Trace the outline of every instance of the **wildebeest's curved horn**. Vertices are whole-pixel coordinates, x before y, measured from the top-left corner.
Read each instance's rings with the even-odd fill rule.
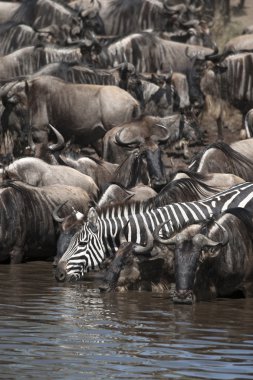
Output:
[[[122,141],[121,132],[122,134],[123,129],[123,128],[117,132],[115,136],[115,140],[118,145],[123,146],[128,146],[134,144],[139,144],[144,140],[139,136],[134,136],[136,137],[131,140],[127,141]]]
[[[48,125],[55,134],[57,138],[57,143],[55,144],[50,145],[48,148],[52,151],[60,150],[61,149],[65,146],[65,142],[64,138],[60,132],[54,127],[50,124]]]
[[[152,234],[146,224],[145,227],[145,231],[147,239],[146,245],[144,246],[141,245],[136,243],[133,243],[133,247],[132,249],[134,253],[141,254],[145,253],[152,250],[154,241],[153,235]],[[127,239],[126,238],[125,233],[124,231],[129,222],[127,222],[127,223],[122,229],[120,232],[119,238],[120,240],[120,244],[127,243],[128,243]]]
[[[170,132],[164,125],[160,124],[156,124],[152,127],[157,127],[166,132],[166,135],[163,137],[159,137],[155,135],[152,135],[152,139],[155,141],[159,142],[160,143],[166,143],[168,140],[170,136]]]
[[[244,120],[244,127],[246,132],[247,138],[249,138],[253,137],[253,133],[251,124],[253,124],[251,123],[253,122],[249,123],[250,119],[253,119],[253,109],[250,109],[247,113]]]
[[[212,53],[206,54],[204,57],[205,60],[216,60],[219,55],[218,52],[219,54],[219,50],[217,45],[215,43],[215,46]]]
[[[203,0],[200,0],[200,4],[197,8],[196,5],[190,5],[189,8],[192,13],[197,13],[202,12],[204,5],[204,4]]]
[[[176,242],[176,235],[170,238],[163,238],[159,236],[159,232],[163,227],[166,223],[167,224],[171,222],[171,219],[167,219],[169,220],[166,220],[161,224],[156,227],[154,231],[154,239],[159,242],[163,244],[168,244],[168,245],[177,243]]]
[[[62,223],[64,220],[64,218],[60,218],[58,215],[59,210],[69,201],[65,201],[65,202],[57,206],[53,211],[53,216],[54,220],[60,223]]]
[[[223,238],[222,240],[218,242],[213,240],[202,234],[196,234],[193,238],[192,240],[194,245],[199,247],[200,248],[205,247],[203,246],[211,247],[215,247],[221,245],[223,246],[227,244],[229,240],[229,238],[227,230],[222,226],[219,223],[215,222],[219,228],[223,231]]]
[[[143,246],[139,244],[134,244],[133,248],[133,252],[137,253],[138,254],[142,254],[151,251],[153,247],[154,242],[154,238],[152,234],[146,224],[145,225],[145,231],[147,239],[146,245],[144,246]]]

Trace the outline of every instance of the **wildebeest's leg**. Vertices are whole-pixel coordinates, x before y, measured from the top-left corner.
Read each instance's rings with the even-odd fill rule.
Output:
[[[120,273],[127,261],[127,260],[132,253],[133,243],[129,242],[126,242],[121,244],[119,248],[104,277],[99,287],[100,291],[108,292],[111,291],[115,290]]]
[[[252,279],[249,279],[249,278],[244,282],[243,281],[242,290],[243,293],[245,298],[252,298],[253,296],[253,283]]]
[[[17,245],[13,247],[13,248],[10,252],[10,263],[13,264],[17,264],[21,263],[23,259],[24,247],[22,246],[17,246]]]
[[[217,120],[218,137],[218,141],[223,141],[223,124],[222,119],[220,116]]]

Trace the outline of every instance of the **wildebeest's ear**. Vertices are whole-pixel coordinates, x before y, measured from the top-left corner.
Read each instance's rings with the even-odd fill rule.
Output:
[[[98,215],[97,212],[94,207],[91,207],[89,210],[87,218],[87,221],[89,226],[92,230],[94,232],[98,231],[97,230]]]

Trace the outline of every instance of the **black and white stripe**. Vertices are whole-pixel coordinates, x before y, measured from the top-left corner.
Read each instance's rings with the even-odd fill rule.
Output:
[[[116,252],[119,245],[119,234],[122,228],[126,225],[126,230],[127,240],[135,243],[145,245],[146,231],[145,226],[147,226],[152,233],[157,226],[165,221],[170,220],[164,227],[168,234],[178,231],[190,224],[203,221],[213,216],[222,213],[225,209],[239,207],[246,208],[253,212],[253,183],[245,182],[229,189],[199,201],[174,203],[162,207],[154,208],[144,203],[128,204],[121,206],[109,206],[102,210],[98,211],[96,226],[92,225],[89,221],[85,223],[81,230],[74,235],[67,250],[62,257],[59,263],[66,262],[67,275],[77,279],[82,277],[86,271],[92,270],[103,262],[105,258],[112,255]]]

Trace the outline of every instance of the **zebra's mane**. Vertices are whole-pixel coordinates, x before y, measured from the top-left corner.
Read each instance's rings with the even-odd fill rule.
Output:
[[[253,171],[253,161],[252,161],[242,154],[233,149],[227,144],[223,142],[217,142],[208,145],[201,151],[199,152],[193,157],[189,166],[189,172],[193,172],[197,171],[201,160],[205,152],[210,149],[213,148],[217,149],[224,153],[233,169],[234,169],[233,174],[240,176],[241,176],[241,173],[242,165],[244,166],[251,167]]]
[[[148,211],[151,208],[149,204],[145,202],[137,201],[130,201],[124,203],[120,202],[108,205],[105,205],[101,207],[97,207],[96,210],[98,214],[99,217],[103,219],[104,217],[109,218],[113,216],[117,216],[119,214],[123,215],[125,210],[126,212],[127,210],[127,214],[139,214],[139,213]]]
[[[163,188],[156,196],[145,201],[130,201],[126,203],[119,202],[112,205],[105,205],[97,209],[98,215],[101,217],[115,215],[119,213],[123,214],[125,209],[129,213],[133,213],[137,214],[141,212],[145,212],[153,208],[161,207],[170,204],[175,203],[188,202],[195,201],[200,199],[200,195],[206,196],[206,197],[210,196],[210,192],[216,194],[220,189],[216,189],[194,178],[194,174],[191,178],[184,178],[172,181]]]

